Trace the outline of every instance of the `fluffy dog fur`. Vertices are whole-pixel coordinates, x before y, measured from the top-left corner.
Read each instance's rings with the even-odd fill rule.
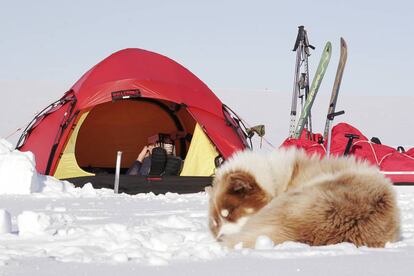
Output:
[[[391,182],[380,173],[378,169],[365,162],[358,161],[351,157],[327,158],[320,159],[318,155],[309,157],[304,151],[293,149],[280,149],[267,155],[248,151],[238,153],[222,165],[218,170],[210,190],[209,219],[209,226],[212,233],[217,240],[231,247],[242,241],[244,247],[254,247],[256,239],[259,235],[266,235],[276,243],[287,241],[294,241],[306,243],[310,245],[325,245],[343,242],[351,242],[358,246],[383,247],[387,241],[396,241],[399,237],[399,212]]]

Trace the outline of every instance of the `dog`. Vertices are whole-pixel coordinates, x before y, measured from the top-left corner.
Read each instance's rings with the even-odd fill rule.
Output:
[[[214,237],[229,248],[241,243],[243,247],[254,248],[257,236],[266,235],[276,244],[288,241],[295,241],[317,246],[348,242],[357,246],[384,247],[387,242],[398,241],[400,233],[400,218],[395,194],[391,182],[374,166],[352,157],[334,157],[328,158],[317,155],[310,156],[303,151],[295,148],[282,148],[267,154],[257,153],[249,150],[238,152],[217,169],[212,186],[208,191],[209,197],[209,227]]]

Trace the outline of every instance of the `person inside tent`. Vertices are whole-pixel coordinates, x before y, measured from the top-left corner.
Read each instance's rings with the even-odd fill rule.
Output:
[[[177,157],[174,156],[174,142],[169,136],[157,134],[158,135],[153,136],[148,139],[149,144],[143,147],[141,151],[132,165],[125,174],[130,175],[136,175],[140,176],[155,175],[160,175],[166,172],[165,171],[166,167],[172,167],[167,163],[171,163],[171,160],[175,160]],[[153,140],[158,139],[155,141]]]
[[[150,170],[151,164],[151,160],[150,156],[155,145],[153,144],[148,144],[143,147],[141,151],[132,165],[125,174],[130,175],[148,175]]]

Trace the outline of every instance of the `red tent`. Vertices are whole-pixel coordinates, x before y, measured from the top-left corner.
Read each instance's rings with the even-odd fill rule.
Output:
[[[379,167],[381,171],[395,183],[405,183],[414,184],[414,153],[413,149],[406,152],[400,152],[396,149],[388,146],[372,142],[357,129],[350,125],[345,123],[341,123],[332,128],[332,140],[330,152],[335,156],[339,156],[344,154],[349,139],[344,135],[349,134],[353,134],[359,136],[359,138],[353,140],[350,148],[349,153],[360,159],[366,160]],[[326,142],[321,144],[317,142],[308,140],[304,133],[300,139],[294,139],[290,138],[284,141],[282,145],[288,147],[292,146],[306,150],[308,153],[312,154],[316,153],[322,156],[326,155]]]
[[[49,106],[33,119],[19,140],[17,148],[23,151],[32,151],[36,156],[37,170],[41,173],[54,175],[64,149],[70,142],[70,137],[77,131],[76,148],[73,153],[80,167],[92,166],[99,167],[114,166],[116,150],[122,149],[124,152],[123,167],[128,167],[135,158],[140,146],[146,144],[147,137],[158,132],[170,132],[177,131],[192,135],[196,124],[198,124],[222,156],[226,158],[236,151],[247,147],[246,138],[239,129],[238,123],[222,103],[204,83],[188,70],[176,62],[159,54],[140,49],[124,49],[111,55],[86,72],[61,99]],[[183,159],[188,148],[188,141],[182,141],[176,146]],[[81,116],[89,112],[86,119]],[[81,129],[76,128],[78,124],[82,124]]]

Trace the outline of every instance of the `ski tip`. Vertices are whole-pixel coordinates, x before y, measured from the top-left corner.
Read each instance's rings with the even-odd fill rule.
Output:
[[[325,52],[331,52],[332,46],[331,42],[329,41],[328,41],[325,46],[324,51]]]
[[[347,47],[347,44],[344,38],[342,36],[340,39],[341,47]]]

